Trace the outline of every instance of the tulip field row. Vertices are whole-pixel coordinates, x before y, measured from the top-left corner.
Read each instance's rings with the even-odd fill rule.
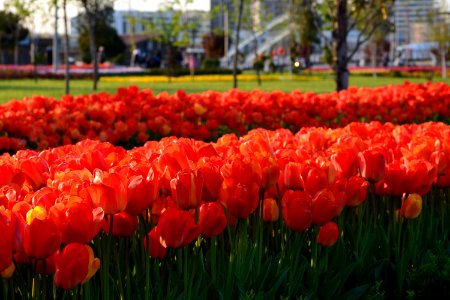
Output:
[[[353,299],[380,294],[401,299],[408,293],[420,296],[426,289],[419,264],[431,264],[441,257],[439,251],[449,248],[450,126],[439,122],[399,125],[389,123],[350,123],[342,128],[331,129],[315,127],[303,128],[295,134],[287,129],[255,129],[240,137],[233,134],[222,135],[215,143],[184,138],[168,137],[128,150],[107,142],[89,140],[41,151],[21,150],[13,155],[6,153],[0,157],[0,271],[3,278],[0,290],[5,299],[16,297],[34,299],[59,298],[180,298],[281,298],[302,297],[326,299]],[[125,98],[134,93],[133,99],[143,98],[149,92],[127,89],[112,97],[104,95],[91,96],[99,100]],[[421,92],[440,95],[436,85],[405,85],[398,91],[416,90],[416,101]],[[116,113],[126,113],[133,103],[112,104]],[[191,114],[213,111],[205,102]],[[242,96],[254,97],[255,93],[233,92],[235,102]],[[34,98],[44,109],[52,101],[42,98]],[[107,121],[109,112],[98,109],[97,115]],[[83,119],[82,113],[75,108],[69,110]],[[61,103],[77,105],[75,99]],[[321,96],[309,96],[318,103]],[[347,92],[359,95],[360,89]],[[206,92],[197,98],[208,99]],[[16,102],[10,105],[22,105],[27,102]],[[185,102],[174,102],[174,108]],[[445,284],[440,295],[446,295]],[[443,266],[450,268],[448,260]]]
[[[450,86],[440,83],[406,84],[376,88],[351,88],[345,91],[322,94],[296,91],[289,93],[278,91],[273,92],[232,90],[224,93],[209,91],[198,94],[189,94],[179,91],[172,96],[165,92],[155,96],[151,90],[140,90],[135,86],[119,89],[116,94],[103,93],[80,96],[65,96],[58,100],[49,97],[35,96],[21,100],[14,100],[0,106],[0,150],[12,152],[25,148],[41,150],[52,147],[75,143],[86,138],[96,139],[129,148],[139,145],[150,139],[157,139],[168,136],[178,136],[210,141],[214,141],[225,133],[235,133],[241,136],[254,128],[263,128],[270,129],[287,128],[294,132],[304,127],[325,126],[332,128],[342,127],[352,122],[362,122],[377,121],[399,124],[438,121],[450,123]]]

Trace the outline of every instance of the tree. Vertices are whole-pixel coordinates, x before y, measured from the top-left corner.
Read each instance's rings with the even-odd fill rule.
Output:
[[[320,30],[321,20],[313,0],[292,0],[288,8],[288,12],[290,15],[290,19],[292,22],[291,30],[292,30],[293,39],[298,46],[294,49],[296,54],[304,58],[305,63],[304,67],[308,67],[311,65],[310,58],[314,45],[320,43]]]
[[[233,61],[233,88],[237,88],[238,87],[237,74],[237,68],[239,53],[239,44],[240,34],[242,19],[243,10],[244,4],[244,0],[238,0],[238,10],[236,19],[235,40],[234,39],[235,47],[235,53]]]
[[[430,27],[432,39],[438,43],[439,53],[442,69],[442,79],[445,80],[447,76],[447,70],[446,61],[448,53],[448,46],[450,39],[450,7],[446,6],[443,0],[435,9],[431,10],[430,14],[428,18],[428,23]]]
[[[95,22],[94,37],[95,35],[96,44],[103,47],[105,52],[105,59],[113,59],[125,51],[126,47],[123,41],[120,37],[117,32],[108,22],[108,17],[103,18],[96,18]],[[88,63],[93,61],[90,46],[90,40],[89,29],[85,26],[81,28],[80,33],[78,41],[83,61]],[[101,15],[103,16],[107,15],[106,13]]]
[[[93,90],[96,91],[97,90],[98,76],[98,58],[97,51],[96,28],[96,20],[101,20],[102,12],[108,8],[112,9],[114,0],[79,0],[85,12],[85,18],[88,32],[89,40],[89,47],[90,51],[91,59],[93,63]]]
[[[175,47],[186,46],[190,44],[189,34],[198,24],[189,22],[190,18],[184,17],[183,8],[183,3],[179,0],[171,0],[169,1],[165,1],[160,8],[156,17],[151,19],[151,21],[147,20],[142,20],[149,22],[145,25],[148,27],[147,34],[153,39],[158,41],[167,48],[166,55],[167,73],[169,82],[171,82],[171,78],[174,67],[174,62],[176,54]],[[184,2],[185,6],[193,1],[188,0]]]
[[[270,12],[267,8],[267,2],[260,0],[244,0],[243,16],[241,22],[241,28],[246,31],[248,31],[253,39],[253,54],[254,58],[253,63],[253,68],[255,69],[257,80],[258,86],[261,86],[262,83],[260,74],[263,69],[265,60],[266,60],[267,56],[262,53],[259,53],[259,43],[258,39],[261,33],[264,32],[265,24],[270,21],[273,17]]]
[[[0,11],[0,63],[4,64],[4,49],[10,50],[14,50],[19,41],[27,36],[29,31],[21,25],[19,16],[11,12],[4,11]]]
[[[64,52],[65,73],[65,93],[66,95],[70,93],[70,82],[69,61],[69,38],[68,34],[67,5],[67,0],[63,0],[63,12],[64,32],[64,48],[63,46]]]
[[[336,91],[348,88],[349,80],[349,76],[348,63],[363,44],[370,40],[377,28],[389,21],[389,17],[393,8],[394,0],[325,0],[319,3],[321,8],[324,21],[331,25],[331,42],[326,38],[326,48],[331,49],[332,59],[332,64],[335,71],[336,81]],[[351,30],[358,30],[356,42],[352,49],[348,48],[347,38]]]
[[[36,5],[35,7],[36,1],[34,0],[9,0],[5,2],[5,7],[10,10],[13,10],[16,15],[17,15],[19,19],[19,23],[23,25],[30,22],[31,17],[36,10]],[[20,29],[16,26],[14,49],[14,64],[18,65],[19,47],[18,49],[20,39],[19,37],[20,33]]]
[[[202,38],[202,46],[205,52],[206,59],[207,58],[214,58],[218,59],[224,55],[224,34],[217,33],[213,32],[209,32],[211,33],[205,34]]]

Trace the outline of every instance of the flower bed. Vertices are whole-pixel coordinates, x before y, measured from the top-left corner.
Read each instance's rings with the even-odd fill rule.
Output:
[[[351,88],[346,91],[324,94],[304,93],[297,91],[291,93],[254,91],[250,92],[235,90],[222,93],[210,91],[199,94],[186,94],[182,90],[173,95],[165,93],[154,95],[151,90],[139,90],[135,86],[119,89],[117,93],[112,95],[104,93],[82,96],[66,96],[58,100],[47,97],[37,96],[19,101],[14,100],[0,107],[0,136],[21,140],[7,144],[13,148],[7,149],[2,141],[0,150],[14,152],[23,147],[39,150],[77,142],[86,138],[106,141],[129,148],[138,145],[142,145],[145,141],[173,135],[205,140],[214,140],[226,133],[246,134],[250,129],[262,127],[268,129],[287,128],[295,132],[304,127],[315,126],[342,127],[354,121],[369,121],[376,120],[401,124],[406,123],[432,121],[443,121],[450,124],[450,87],[442,83],[412,84],[407,83],[397,86],[388,86],[380,88]]]
[[[4,278],[0,290],[5,299],[22,296],[31,298],[62,297],[105,298],[118,297],[169,298],[306,297],[326,299],[340,297],[354,299],[363,296],[381,294],[402,299],[408,293],[418,295],[430,286],[423,283],[419,266],[443,258],[437,251],[449,249],[450,126],[440,123],[398,126],[373,122],[368,124],[354,123],[340,129],[304,128],[295,135],[285,128],[274,131],[257,129],[240,138],[232,134],[223,136],[215,143],[172,137],[146,143],[143,147],[126,150],[108,143],[86,140],[79,143],[42,151],[22,150],[13,155],[5,154],[0,158],[0,233],[0,271]],[[431,286],[438,297],[446,296],[445,284]],[[448,278],[436,271],[432,275],[445,282]],[[443,268],[450,268],[450,262],[444,261]]]

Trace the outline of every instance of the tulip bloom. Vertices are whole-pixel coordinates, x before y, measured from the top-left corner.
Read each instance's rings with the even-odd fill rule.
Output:
[[[0,210],[0,267],[0,272],[2,272],[10,267],[12,263],[13,249],[11,227],[5,222],[7,221],[6,216],[4,218]]]
[[[115,236],[130,237],[135,231],[138,225],[138,216],[132,216],[124,212],[108,216],[107,221],[105,218],[103,221],[102,228],[108,235],[111,230],[110,228],[111,218],[113,218],[113,222],[112,233]]]
[[[342,177],[347,178],[355,174],[357,170],[357,166],[356,155],[354,150],[350,148],[346,148],[348,149],[341,149],[336,153],[331,156],[331,161],[333,165],[337,171]]]
[[[182,209],[189,210],[187,209],[197,208],[200,204],[202,195],[203,183],[203,174],[200,172],[196,172],[192,169],[188,169],[177,173],[176,178],[173,178],[170,182],[173,197],[176,204]]]
[[[67,244],[75,242],[82,243],[88,243],[97,235],[101,228],[102,222],[104,218],[103,208],[99,207],[93,209],[89,204],[82,202],[75,202],[66,205],[59,203],[50,208],[49,214],[50,214],[62,233],[62,243]]]
[[[176,248],[185,247],[198,237],[202,230],[200,225],[195,224],[193,216],[188,212],[178,209],[179,208],[170,207],[165,210],[161,215],[158,221],[157,227],[158,226],[161,237],[160,243],[165,247]]]
[[[71,243],[64,248],[63,251],[58,253],[56,257],[56,262],[55,285],[64,289],[65,290],[69,290],[87,281],[96,273],[100,266],[100,260],[94,257],[94,253],[90,247],[86,245],[77,243]]]
[[[197,171],[203,174],[204,181],[203,185],[202,194],[202,201],[207,202],[213,202],[217,200],[219,196],[219,192],[223,181],[223,177],[220,173],[220,162],[210,159],[202,158],[197,166]]]
[[[362,178],[358,176],[353,176],[347,181],[346,192],[346,196],[347,194],[346,201],[346,205],[349,206],[357,206],[363,203],[366,198],[369,185],[367,181]]]
[[[317,236],[317,243],[325,247],[329,247],[334,245],[337,241],[339,234],[338,225],[334,222],[327,222],[326,224],[321,227]]]
[[[89,187],[87,187],[87,191],[94,205],[98,206],[103,208],[105,214],[112,214],[117,213],[124,210],[127,204],[126,188],[122,179],[118,174],[104,172],[98,169],[94,170],[94,177],[93,181]]]
[[[359,167],[361,174],[361,176],[371,182],[377,182],[383,178],[385,174],[386,165],[384,153],[376,150],[370,149],[362,151],[358,155],[358,159]]]
[[[227,208],[228,214],[233,216],[237,218],[245,219],[252,213],[257,209],[258,205],[259,188],[257,184],[253,183],[254,184],[245,185],[234,181],[231,179],[229,180],[224,180],[221,188],[219,198],[222,204]]]
[[[218,202],[210,202],[206,203],[203,203],[200,207],[199,221],[199,225],[201,225],[202,231],[202,235],[206,237],[211,237],[219,235],[223,232],[227,225],[227,220],[223,206]]]
[[[153,258],[164,258],[166,255],[167,251],[167,247],[162,245],[160,241],[161,241],[161,236],[159,230],[157,226],[155,226],[148,234],[144,240],[144,247],[148,252],[149,250],[149,255]]]
[[[20,163],[20,168],[24,173],[29,182],[31,183],[34,188],[38,188],[45,185],[46,181],[49,176],[49,168],[48,164],[45,160],[38,156],[34,156],[23,160]]]
[[[151,205],[157,198],[160,186],[160,176],[155,172],[153,168],[150,168],[146,176],[140,175],[134,175],[130,178],[127,189],[127,198],[128,196],[127,204],[125,210],[128,214],[137,216],[150,207]]]
[[[304,186],[304,183],[301,177],[301,164],[296,162],[289,162],[284,166],[284,171],[282,175],[284,179],[283,184],[284,182],[284,186],[288,189],[297,190],[302,190]]]
[[[316,194],[312,201],[312,223],[321,226],[330,221],[336,216],[337,216],[341,208],[339,204],[336,200],[333,193],[329,190],[322,190]]]
[[[413,219],[417,218],[420,214],[422,209],[422,197],[418,194],[409,194],[407,198],[402,200],[402,205],[400,211],[401,216],[408,219]]]
[[[263,204],[263,218],[265,222],[276,222],[279,218],[279,208],[275,199],[271,198],[265,198]]]
[[[328,187],[329,185],[329,178],[327,173],[322,169],[318,167],[313,166],[313,167],[304,170],[303,176],[303,180],[305,184],[305,189],[309,194],[313,196],[318,192]],[[306,172],[306,176],[304,176],[305,174]]]
[[[285,222],[287,226],[291,229],[298,232],[305,231],[311,225],[312,217],[312,200],[311,196],[307,193],[303,191],[297,191],[287,190],[284,195],[282,199],[282,215]]]
[[[26,216],[26,225],[24,231],[23,245],[25,254],[32,258],[43,259],[49,257],[58,250],[62,240],[61,234],[53,219],[48,217],[45,209],[37,205],[35,208],[29,211]]]

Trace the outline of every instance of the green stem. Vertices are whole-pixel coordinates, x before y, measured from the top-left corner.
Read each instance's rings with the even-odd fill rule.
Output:
[[[1,288],[3,292],[3,299],[8,299],[7,294],[8,296],[8,287],[5,281],[6,281],[5,279],[1,279]]]
[[[125,259],[126,285],[126,299],[131,299],[131,289],[130,270],[130,261],[129,248],[130,250],[129,243],[130,242],[129,238],[126,238],[125,243]]]
[[[210,248],[211,254],[211,271],[213,283],[215,283],[217,278],[217,264],[216,260],[217,252],[217,237],[213,237],[210,239],[211,245],[211,250]]]
[[[316,232],[315,228],[316,227],[312,228],[311,245],[311,266],[313,274],[313,280],[311,290],[311,295],[313,295],[317,296],[318,292],[318,261],[317,263],[318,255],[318,247],[317,240],[315,232]]]

